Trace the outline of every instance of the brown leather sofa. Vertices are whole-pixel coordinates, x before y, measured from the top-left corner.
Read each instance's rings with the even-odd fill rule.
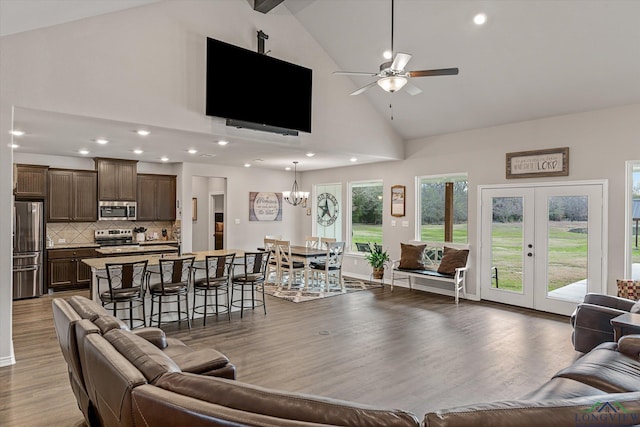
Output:
[[[217,376],[210,375],[215,369],[187,372],[153,339],[145,339],[154,332],[135,333],[124,328],[108,328],[103,325],[113,323],[113,318],[99,319],[78,319],[68,323],[71,330],[66,340],[75,339],[78,372],[69,371],[74,391],[82,386],[84,393],[77,399],[81,407],[83,399],[89,402],[91,425],[114,426],[281,426],[318,426],[322,425],[355,426],[529,426],[552,425],[557,426],[596,425],[621,426],[640,425],[640,335],[623,336],[618,342],[603,343],[554,375],[550,380],[537,389],[516,400],[482,403],[428,412],[421,423],[415,415],[405,411],[374,407],[328,398],[264,388]],[[68,308],[58,300],[54,300],[54,307]],[[59,314],[54,316],[58,330]],[[172,339],[164,338],[169,345]]]
[[[614,334],[611,320],[618,316],[631,311],[635,311],[634,307],[635,301],[619,297],[596,293],[587,293],[582,303],[578,304],[570,319],[570,322],[574,329],[572,336],[572,340],[575,350],[584,353],[588,352],[601,343],[614,341]]]

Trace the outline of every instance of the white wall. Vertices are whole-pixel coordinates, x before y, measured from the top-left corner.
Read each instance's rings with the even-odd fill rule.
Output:
[[[478,220],[478,201],[477,186],[506,183],[511,184],[556,181],[607,180],[609,188],[607,212],[608,216],[608,240],[607,287],[610,294],[616,295],[616,279],[624,277],[625,207],[625,161],[640,158],[640,104],[623,107],[554,117],[409,141],[406,145],[407,160],[303,173],[304,182],[308,185],[341,181],[345,190],[342,202],[345,207],[348,181],[382,179],[384,183],[384,197],[383,243],[395,260],[400,256],[400,243],[414,239],[416,202],[415,197],[415,176],[467,172],[469,179],[469,238],[472,260],[477,258]],[[559,147],[570,147],[569,177],[517,179],[507,180],[505,176],[505,153],[510,152]],[[390,189],[391,185],[405,185],[407,189],[406,218],[396,218],[397,227],[390,227]],[[345,272],[368,277],[369,267],[361,257],[347,256],[344,265]],[[467,284],[472,294],[478,295],[474,263]],[[298,234],[303,235],[311,229],[311,222],[316,216],[310,216],[301,222]],[[401,220],[409,220],[409,228],[400,227]],[[346,231],[346,217],[343,227]]]
[[[0,283],[5,283],[0,288],[0,364],[12,363],[13,355],[11,344],[11,209],[12,153],[8,131],[12,128],[12,106],[16,106],[208,133],[215,131],[214,121],[203,115],[206,35],[253,50],[257,46],[256,32],[260,29],[271,36],[268,46],[273,56],[314,69],[313,133],[301,135],[299,148],[302,152],[312,142],[317,141],[328,150],[351,143],[355,152],[375,154],[381,158],[402,158],[403,150],[400,138],[394,133],[386,120],[381,120],[378,112],[363,97],[344,97],[356,87],[347,79],[334,79],[331,73],[337,66],[283,6],[267,14],[253,11],[250,0],[181,0],[163,2],[0,38],[0,225]],[[252,180],[253,172],[244,177],[244,171],[236,169],[230,175],[240,177],[229,182],[231,218],[240,218],[241,224],[228,227],[229,247],[244,247],[246,237],[252,246],[256,246],[265,230],[273,228],[285,235],[292,233],[283,225],[246,224],[248,199],[245,187],[264,189],[260,181]],[[191,167],[178,165],[172,173],[178,174],[178,198],[191,201]],[[191,224],[187,221],[182,234],[187,247],[191,248]],[[271,182],[274,192],[290,186],[283,175],[282,182]],[[211,169],[199,166],[195,175],[210,176],[201,169]],[[237,236],[230,232],[234,228],[238,231]],[[189,203],[182,205],[190,212]]]

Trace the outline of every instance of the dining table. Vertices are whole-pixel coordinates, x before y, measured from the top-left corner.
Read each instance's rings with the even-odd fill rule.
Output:
[[[326,256],[327,252],[326,250],[317,248],[309,247],[302,245],[290,245],[290,252],[293,259],[304,263],[304,287],[305,291],[308,288],[309,280],[310,265],[311,261],[320,259]]]

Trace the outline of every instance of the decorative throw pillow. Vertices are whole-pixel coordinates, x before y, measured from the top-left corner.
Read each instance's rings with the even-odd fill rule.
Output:
[[[438,268],[438,273],[444,274],[451,275],[455,273],[456,268],[460,268],[465,266],[467,261],[469,250],[465,249],[460,250],[445,246],[444,248],[443,257]]]
[[[426,245],[413,245],[401,243],[401,256],[400,263],[398,268],[405,269],[424,269],[423,255]]]
[[[617,284],[618,292],[616,296],[636,301],[640,299],[640,281],[618,279]]]

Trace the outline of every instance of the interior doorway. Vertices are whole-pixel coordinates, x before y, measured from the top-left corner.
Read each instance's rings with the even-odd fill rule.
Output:
[[[192,176],[192,203],[193,209],[191,222],[192,226],[191,232],[192,242],[191,251],[195,252],[200,251],[210,251],[216,249],[217,246],[224,247],[226,243],[225,228],[226,192],[227,178],[221,177]],[[216,231],[218,238],[216,243]]]
[[[494,186],[481,188],[480,272],[481,298],[485,299],[569,316],[587,292],[603,292],[606,281],[604,269],[606,254],[604,199],[606,195],[604,182],[592,183],[560,184],[549,183],[527,186]]]
[[[210,233],[209,244],[209,250],[215,250],[224,249],[224,219],[225,195],[221,193],[210,195],[210,230],[213,230],[213,233]]]

